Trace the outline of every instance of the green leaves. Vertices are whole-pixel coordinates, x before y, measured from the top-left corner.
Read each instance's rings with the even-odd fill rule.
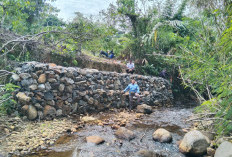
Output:
[[[33,29],[31,28],[37,26],[37,29],[41,26],[43,18],[47,16],[50,12],[50,10],[56,11],[48,3],[42,0],[35,1],[33,0],[26,0],[28,1],[20,0],[3,0],[2,4],[3,4],[0,8],[0,17],[4,17],[2,23],[2,27],[8,30],[13,30],[15,33],[22,34],[38,33],[38,30]]]
[[[0,101],[0,115],[1,113],[6,114],[10,114],[14,112],[17,106],[17,104],[15,100],[14,100],[12,96],[12,92],[16,91],[14,90],[20,87],[18,86],[17,86],[11,83],[6,84],[4,87],[3,86],[0,90],[1,90]]]

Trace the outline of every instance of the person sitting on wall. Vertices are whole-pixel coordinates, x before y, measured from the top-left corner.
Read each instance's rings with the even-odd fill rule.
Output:
[[[124,93],[128,91],[129,91],[129,110],[133,109],[132,108],[133,98],[135,96],[137,99],[137,104],[141,103],[140,102],[139,87],[133,78],[131,81],[131,84],[128,85],[123,92]]]
[[[170,81],[172,84],[172,76],[169,76],[169,74],[168,74],[166,69],[164,69],[160,72],[159,76],[165,79],[169,79],[169,77],[170,77]]]
[[[169,78],[168,77],[168,75],[166,69],[164,69],[160,72],[159,76],[165,79]]]
[[[131,59],[129,63],[128,62],[126,66],[127,66],[126,72],[129,73],[133,74],[135,72],[134,68],[135,69],[134,63],[132,61]]]
[[[100,57],[104,57],[108,58],[108,53],[102,50],[99,55]]]

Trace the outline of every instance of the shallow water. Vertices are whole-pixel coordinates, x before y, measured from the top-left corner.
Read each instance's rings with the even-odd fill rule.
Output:
[[[126,125],[126,129],[127,128],[131,130],[136,134],[136,138],[130,141],[123,140],[117,139],[114,135],[114,130],[109,126],[87,125],[79,131],[74,135],[67,135],[60,138],[56,143],[56,145],[45,150],[37,152],[33,155],[29,155],[28,157],[93,157],[131,157],[136,156],[136,152],[142,149],[153,151],[158,154],[160,154],[160,157],[186,157],[178,151],[178,147],[176,143],[183,138],[184,133],[182,129],[190,127],[190,124],[186,124],[185,121],[192,113],[192,109],[168,108],[170,109],[163,109],[157,110],[150,115],[147,115]],[[168,144],[164,144],[156,142],[152,139],[152,133],[158,128],[164,128],[171,132],[173,137],[173,141]],[[96,146],[85,142],[85,137],[95,135],[101,136],[104,140],[105,138],[105,143]],[[105,113],[97,118],[103,119],[110,118],[110,114]]]

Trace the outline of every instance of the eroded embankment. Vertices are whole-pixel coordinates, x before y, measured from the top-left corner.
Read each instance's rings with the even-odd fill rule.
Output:
[[[20,65],[16,70],[16,74],[12,77],[14,81],[20,88],[14,93],[15,99],[19,105],[18,111],[30,120],[41,119],[51,119],[55,117],[65,116],[78,113],[84,113],[97,112],[112,108],[122,108],[128,106],[128,95],[122,95],[121,91],[129,84],[131,77],[135,79],[140,87],[142,100],[140,102],[153,106],[171,107],[173,98],[170,83],[166,80],[161,78],[138,75],[131,75],[124,73],[120,73],[100,71],[92,69],[83,69],[70,67],[68,68],[63,67],[52,64],[46,64],[35,62],[28,62]]]

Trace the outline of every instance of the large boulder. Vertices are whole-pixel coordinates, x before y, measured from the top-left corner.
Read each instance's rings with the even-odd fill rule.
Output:
[[[97,145],[103,143],[104,143],[105,140],[99,136],[88,136],[87,138],[86,136],[86,141],[89,143],[93,143]]]
[[[207,152],[207,148],[210,144],[210,143],[209,139],[200,132],[201,131],[193,130],[195,131],[191,131],[186,134],[185,135],[179,146],[179,149],[182,153],[192,155],[202,155],[206,153]]]
[[[162,128],[158,129],[153,133],[153,139],[156,141],[158,141],[162,143],[168,143],[172,141],[172,136],[170,132]]]
[[[36,119],[38,114],[37,115],[37,111],[35,107],[31,105],[29,105],[28,110],[28,119],[31,120],[35,120]]]
[[[152,112],[152,107],[145,104],[141,104],[143,105],[138,105],[137,107],[137,111],[138,113],[151,114]]]
[[[115,133],[116,136],[121,139],[131,140],[135,138],[135,135],[133,131],[129,130],[124,127],[120,127]]]
[[[216,151],[215,156],[213,157],[232,157],[232,143],[226,141],[224,142],[220,145]]]

